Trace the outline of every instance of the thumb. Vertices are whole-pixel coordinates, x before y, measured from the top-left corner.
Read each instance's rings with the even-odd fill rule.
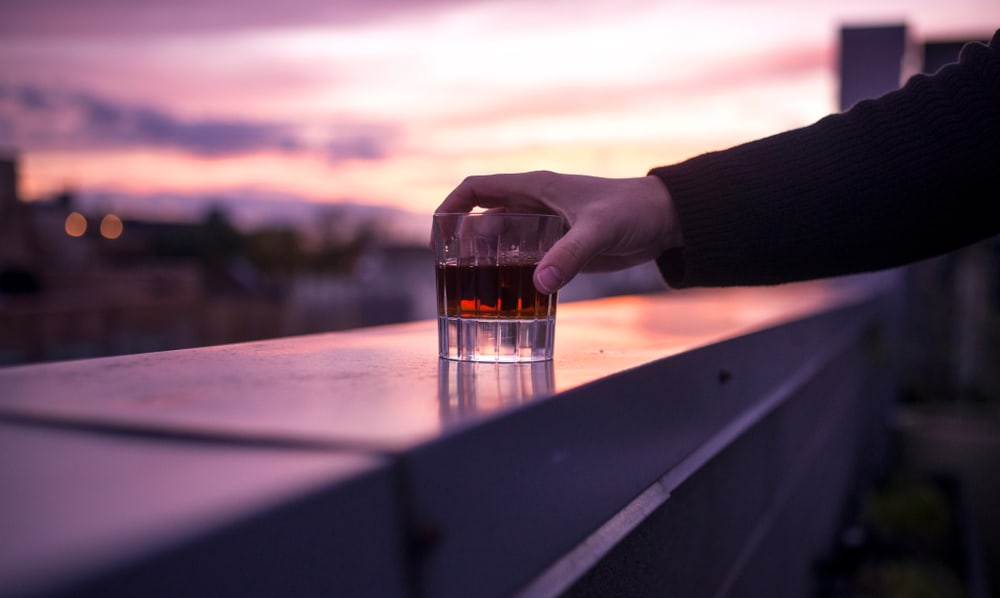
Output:
[[[549,294],[556,292],[578,274],[581,270],[600,250],[593,242],[587,240],[594,238],[587,234],[587,230],[578,225],[570,228],[564,236],[558,240],[542,258],[536,267],[533,279],[536,289],[542,293]]]

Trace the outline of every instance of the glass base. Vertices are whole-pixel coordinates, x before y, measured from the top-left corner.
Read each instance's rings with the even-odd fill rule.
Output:
[[[513,363],[543,361],[553,359],[555,317],[532,320],[512,320],[492,318],[477,319],[476,318],[438,317],[439,356],[443,358],[461,361]]]

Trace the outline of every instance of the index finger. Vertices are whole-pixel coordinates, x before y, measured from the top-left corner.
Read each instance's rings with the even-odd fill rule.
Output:
[[[446,197],[435,212],[467,212],[476,207],[491,209],[501,208],[508,211],[526,213],[559,213],[543,198],[545,185],[551,181],[551,173],[544,171],[469,176]]]
[[[487,176],[468,176],[457,187],[450,192],[435,211],[435,213],[460,212],[468,212],[477,207],[497,207],[501,205],[495,193],[491,195],[487,191],[489,187],[487,179],[494,178]]]

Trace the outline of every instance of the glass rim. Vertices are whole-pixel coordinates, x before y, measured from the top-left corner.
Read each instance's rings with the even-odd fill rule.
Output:
[[[441,212],[432,214],[434,218],[443,217],[503,217],[526,218],[553,219],[564,220],[562,216],[556,214],[537,212]]]

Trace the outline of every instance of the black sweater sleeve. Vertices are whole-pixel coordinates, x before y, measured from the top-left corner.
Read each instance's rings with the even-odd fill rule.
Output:
[[[957,62],[931,75],[915,75],[900,89],[876,99],[860,102],[847,112],[827,116],[813,125],[649,171],[663,180],[675,201],[685,242],[684,249],[668,251],[656,261],[671,287],[773,284],[874,270],[908,263],[948,251],[1000,232],[1000,221],[994,208],[1000,203],[1000,29],[989,44],[968,44]]]

